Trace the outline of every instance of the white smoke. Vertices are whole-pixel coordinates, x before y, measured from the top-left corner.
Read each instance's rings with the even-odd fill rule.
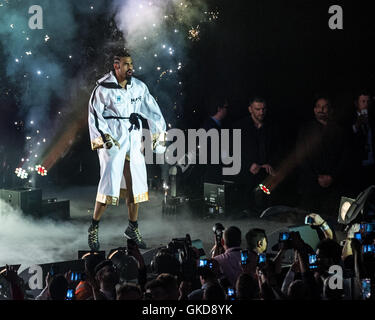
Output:
[[[63,261],[65,257],[71,256],[72,260],[77,258],[77,248],[86,248],[87,245],[86,238],[81,236],[87,234],[87,227],[74,222],[57,222],[45,219],[37,219],[23,215],[20,211],[15,209],[1,199],[0,201],[0,265],[11,264],[31,264],[47,263],[55,261]]]

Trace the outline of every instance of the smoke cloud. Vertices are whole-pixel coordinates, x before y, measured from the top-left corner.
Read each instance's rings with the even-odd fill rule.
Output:
[[[178,119],[182,114],[182,105],[184,101],[183,91],[182,74],[189,64],[188,57],[189,47],[191,43],[189,39],[189,30],[206,19],[207,7],[206,1],[198,0],[179,1],[173,0],[161,0],[145,1],[131,0],[125,1],[115,0],[113,7],[117,27],[123,34],[126,46],[132,54],[135,65],[135,76],[144,80],[149,87],[151,92],[155,96],[170,127],[174,127]]]

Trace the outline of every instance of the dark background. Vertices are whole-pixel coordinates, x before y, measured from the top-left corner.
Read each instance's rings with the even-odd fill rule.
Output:
[[[224,92],[230,99],[229,124],[247,114],[248,96],[261,95],[267,98],[270,116],[282,127],[286,153],[294,144],[298,127],[312,116],[312,96],[318,92],[326,92],[331,95],[337,116],[341,119],[348,117],[353,107],[353,92],[362,87],[374,88],[374,61],[372,47],[374,36],[374,5],[356,1],[264,1],[258,0],[244,1],[210,0],[210,6],[219,10],[219,19],[213,23],[202,26],[201,40],[191,44],[187,54],[188,62],[182,73],[184,98],[182,102],[182,116],[176,124],[181,128],[198,128],[208,113],[208,99],[219,92]],[[81,55],[76,64],[67,66],[73,79],[83,70],[87,70],[87,100],[97,77],[102,71],[103,59],[101,47],[104,38],[115,37],[114,26],[110,24],[111,16],[104,12],[90,19],[82,19],[81,37],[77,40],[77,50]],[[70,150],[51,170],[48,182],[58,184],[96,184],[99,177],[98,161],[95,153],[90,150],[88,130],[85,126]],[[0,95],[1,114],[0,119],[0,147],[2,166],[2,185],[14,184],[14,178],[6,178],[4,172],[11,172],[14,159],[22,157],[21,153],[24,136],[22,129],[14,127],[14,121],[20,119],[17,87],[7,87],[5,78]],[[331,5],[341,5],[344,13],[344,30],[332,30],[327,26],[330,15],[327,11]],[[4,74],[4,65],[0,62],[0,72]],[[87,109],[86,102],[81,108]],[[81,18],[77,12],[77,19]]]

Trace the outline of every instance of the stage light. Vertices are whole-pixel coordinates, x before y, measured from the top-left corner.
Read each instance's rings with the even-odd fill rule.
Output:
[[[21,168],[16,168],[15,173],[17,176],[18,177],[22,179],[27,179],[28,177],[28,173],[26,172],[27,171]]]
[[[347,213],[351,205],[355,200],[356,199],[353,199],[345,197],[341,197],[339,212],[338,222],[340,223],[344,223]]]
[[[44,167],[40,165],[36,165],[35,168],[35,169],[39,175],[44,176],[48,175],[47,174],[47,170]]]
[[[264,185],[263,184],[259,184],[258,186],[259,190],[262,190],[265,194],[270,195],[271,192],[270,192],[269,188],[268,188]]]
[[[342,197],[341,200],[338,217],[338,223],[344,224],[346,225],[357,222],[371,222],[375,220],[375,186],[373,185],[360,193],[355,200],[346,197]]]

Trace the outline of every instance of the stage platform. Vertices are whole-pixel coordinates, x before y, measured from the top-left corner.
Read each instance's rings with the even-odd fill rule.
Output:
[[[12,264],[35,265],[77,259],[77,251],[82,250],[88,250],[87,239],[87,230],[92,217],[96,193],[96,186],[79,187],[56,187],[43,189],[43,198],[49,198],[66,199],[70,200],[70,219],[65,221],[55,221],[47,219],[35,219],[29,216],[25,216],[2,203],[0,227],[0,265]],[[172,238],[183,238],[188,232],[193,240],[198,239],[202,241],[204,249],[207,255],[214,243],[212,228],[217,221],[227,227],[234,225],[240,228],[243,234],[243,243],[245,247],[245,234],[251,228],[257,227],[265,229],[269,239],[277,241],[278,234],[291,225],[303,225],[305,216],[279,216],[261,220],[258,216],[246,216],[240,212],[234,213],[229,216],[205,216],[199,215],[188,207],[184,207],[182,211],[174,215],[162,215],[162,208],[163,194],[159,191],[150,190],[149,195],[150,200],[140,204],[139,221],[140,230],[150,249],[142,250],[142,253],[168,244]],[[99,240],[101,245],[100,249],[108,253],[111,249],[127,245],[123,234],[124,230],[127,225],[127,210],[123,199],[118,207],[110,206],[105,213],[100,224]]]

